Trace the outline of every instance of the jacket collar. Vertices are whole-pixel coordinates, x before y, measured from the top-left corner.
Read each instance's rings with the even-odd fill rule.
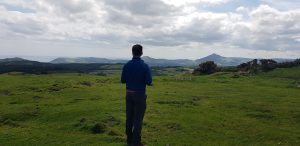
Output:
[[[141,60],[141,57],[133,57],[132,60]]]

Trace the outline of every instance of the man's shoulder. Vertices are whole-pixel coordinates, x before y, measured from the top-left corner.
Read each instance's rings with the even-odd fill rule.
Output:
[[[143,63],[145,67],[149,67],[150,66],[146,63]]]
[[[123,65],[123,69],[129,68],[127,67],[130,66],[130,61],[127,62]]]
[[[127,61],[124,65],[125,66],[127,66],[132,63],[132,60]]]
[[[147,69],[149,68],[149,65],[146,63],[144,62],[142,63],[144,68]]]

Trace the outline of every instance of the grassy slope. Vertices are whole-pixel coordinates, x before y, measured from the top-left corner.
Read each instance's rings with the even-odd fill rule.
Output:
[[[218,74],[207,76],[193,77],[193,81],[177,81],[172,77],[154,77],[154,87],[148,88],[148,104],[143,133],[143,140],[149,145],[228,145],[300,145],[300,89],[296,88],[300,80],[300,67],[291,69],[278,69],[272,72],[250,77],[232,78],[232,74]],[[125,112],[124,97],[124,86],[119,85],[119,77],[105,77],[86,75],[79,76],[75,74],[62,74],[58,75],[44,75],[40,76],[32,75],[0,75],[0,145],[120,145],[124,145],[125,140],[124,131]],[[92,134],[90,130],[95,123],[102,123],[106,125],[105,134]]]

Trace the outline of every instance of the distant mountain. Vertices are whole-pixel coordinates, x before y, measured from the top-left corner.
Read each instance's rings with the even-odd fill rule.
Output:
[[[0,64],[3,65],[9,66],[18,65],[30,65],[43,64],[43,63],[35,61],[27,60],[22,58],[16,57],[12,58],[0,59]]]
[[[15,72],[21,72],[39,74],[50,73],[73,72],[85,73],[102,70],[119,70],[122,68],[122,64],[127,62],[129,60],[117,60],[101,58],[58,58],[52,61],[52,63],[48,63],[33,61],[28,60],[15,57],[17,58],[12,58],[0,59],[0,73]],[[146,56],[141,58],[151,66],[165,67],[180,66],[187,66],[194,67],[201,63],[208,61],[213,61],[220,66],[235,66],[253,59],[248,58],[228,57],[224,57],[216,54],[213,54],[206,57],[197,60],[179,59],[170,60],[166,59],[157,59]],[[294,59],[288,59],[274,58],[278,62],[290,62]]]
[[[172,60],[164,59],[157,59],[146,56],[142,57],[143,60],[148,64],[150,65],[148,66],[195,66],[196,64],[197,63],[193,60],[183,59],[176,59]]]
[[[28,61],[22,58],[16,57],[13,58],[10,58],[0,59],[0,62],[9,62],[22,61]]]
[[[273,60],[275,60],[277,62],[287,62],[294,61],[296,59],[291,59],[277,58],[273,58]]]
[[[87,63],[69,63],[57,64],[40,62],[27,60],[20,58],[8,58],[6,59],[0,59],[0,73],[19,72],[34,74],[38,74],[57,73],[75,73],[73,72],[82,73],[87,73],[95,71],[111,70],[115,70],[119,71],[122,67],[122,64],[114,64],[94,63],[85,64]]]
[[[232,57],[224,57],[217,54],[213,54],[208,56],[207,56],[203,58],[196,60],[194,61],[198,64],[208,61],[214,61],[217,65],[222,66],[235,66],[240,64],[243,63],[253,60],[254,59],[248,58]]]
[[[242,63],[244,63],[253,60],[252,58],[232,57],[224,57],[217,54],[212,54],[210,55],[200,59],[195,60],[183,59],[172,59],[174,60],[166,59],[157,59],[146,56],[142,57],[143,60],[150,66],[159,66],[163,67],[170,66],[196,66],[201,63],[208,61],[213,61],[220,66],[236,66]],[[121,63],[125,63],[129,60],[115,59],[98,58],[92,57],[79,57],[77,58],[58,58],[51,61],[50,63],[58,64],[75,63],[81,63],[85,64],[92,63],[101,63],[110,64]],[[278,62],[291,61],[294,59],[285,59],[275,58],[274,60]]]
[[[76,58],[57,58],[49,62],[52,63],[56,64],[67,63],[106,63],[111,64],[120,63],[124,63],[128,61],[126,60],[116,60],[103,58],[87,57],[80,57]]]
[[[91,57],[80,57],[76,58],[58,58],[51,61],[49,62],[52,63],[56,64],[69,63],[104,63],[111,64],[120,63],[124,63],[128,62],[128,60],[114,59],[99,58]],[[184,59],[171,60],[165,59],[157,59],[146,56],[145,55],[142,59],[151,66],[192,66],[197,64],[192,60]]]
[[[16,56],[12,55],[0,55],[0,61],[1,59],[10,58],[19,58],[27,60],[42,62],[49,62],[54,59],[58,57],[52,56],[24,56],[20,55]]]

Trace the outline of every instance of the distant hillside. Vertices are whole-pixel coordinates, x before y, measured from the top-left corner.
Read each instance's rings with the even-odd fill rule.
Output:
[[[67,63],[106,63],[111,64],[120,63],[124,63],[128,61],[126,60],[116,60],[103,58],[87,57],[80,57],[76,58],[57,58],[49,62],[52,63],[56,64]]]
[[[183,59],[171,59],[173,60],[167,59],[157,59],[146,56],[142,57],[142,58],[145,62],[151,66],[163,67],[172,66],[197,66],[201,63],[208,61],[213,61],[220,66],[236,66],[242,63],[244,63],[253,60],[252,58],[231,57],[224,57],[217,54],[213,54],[203,58],[195,60]],[[128,60],[122,59],[109,59],[105,58],[87,57],[80,57],[76,58],[57,58],[49,62],[49,63],[54,64],[69,64],[73,63],[88,64],[92,63],[109,64],[116,64],[120,63],[123,64],[127,62],[128,62]],[[11,58],[7,59],[0,59],[0,61],[4,62],[15,61],[24,61],[24,59],[20,58]],[[287,59],[275,58],[274,60],[278,62],[291,61],[294,59]]]
[[[7,70],[7,68],[10,68],[16,66],[29,66],[36,65],[49,64],[50,66],[50,63],[43,63],[35,61],[27,60],[22,58],[16,57],[14,58],[12,58],[0,59],[0,67],[3,67],[5,66]],[[2,68],[0,69],[3,70],[5,70]]]
[[[119,70],[123,67],[122,66],[121,64],[112,64],[92,63],[88,64],[78,63],[55,64],[49,63],[45,63],[34,61],[27,60],[20,58],[9,58],[5,59],[0,59],[0,74],[2,73],[15,72],[20,72],[36,74],[58,73],[67,73],[71,72],[86,73],[95,71],[108,70]]]
[[[218,65],[223,66],[235,66],[241,64],[241,63],[250,61],[251,59],[242,58],[224,57],[221,56],[216,54],[213,54],[206,57],[197,60],[181,59],[172,59],[174,60],[166,59],[157,59],[147,56],[142,57],[143,60],[150,66],[162,66],[160,67],[169,66],[196,66],[200,63],[207,61],[213,61],[217,63]],[[106,63],[110,64],[119,63],[125,63],[129,60],[116,60],[103,58],[87,57],[80,57],[76,58],[58,58],[51,61],[50,63],[60,64],[65,63]]]
[[[177,59],[173,60],[163,59],[157,59],[146,56],[142,57],[142,58],[145,62],[151,66],[195,66],[196,64],[196,62],[192,60],[184,59]]]
[[[51,61],[50,63],[58,64],[67,63],[104,63],[111,64],[120,63],[124,63],[128,62],[128,60],[114,59],[99,58],[91,57],[79,57],[77,58],[58,58]],[[197,64],[192,60],[184,59],[171,60],[165,59],[157,59],[146,56],[145,55],[142,59],[151,66],[193,66]]]
[[[292,59],[278,58],[273,58],[273,60],[275,60],[277,62],[287,62],[294,61],[296,59]]]
[[[75,59],[70,58],[66,59],[67,58],[59,58],[52,61],[58,63],[46,63],[28,60],[20,58],[7,58],[5,59],[0,59],[0,73],[17,72],[21,72],[37,74],[58,73],[72,72],[84,73],[88,73],[97,71],[112,70],[121,70],[124,63],[129,60],[113,60],[102,58],[73,58]],[[201,59],[196,60],[180,59],[171,60],[165,59],[156,59],[146,56],[142,58],[144,61],[150,65],[152,69],[156,67],[161,68],[180,66],[183,67],[194,67],[203,62],[209,61],[213,61],[222,66],[235,66],[253,59],[244,58],[224,57],[214,54],[208,56]],[[291,61],[291,59],[278,59],[277,58],[278,62],[287,61]],[[280,67],[289,67],[289,63],[283,63]],[[99,63],[88,63],[90,62],[101,62]],[[82,63],[77,63],[80,61]]]
[[[198,64],[208,61],[214,61],[217,65],[222,66],[236,66],[242,63],[244,63],[252,60],[254,59],[248,58],[232,57],[225,57],[215,54],[211,54],[213,55],[210,55],[206,57],[196,60],[195,62]]]
[[[10,58],[0,59],[0,63],[4,62],[8,63],[9,62],[24,61],[28,61],[22,58],[16,57],[13,58]]]

